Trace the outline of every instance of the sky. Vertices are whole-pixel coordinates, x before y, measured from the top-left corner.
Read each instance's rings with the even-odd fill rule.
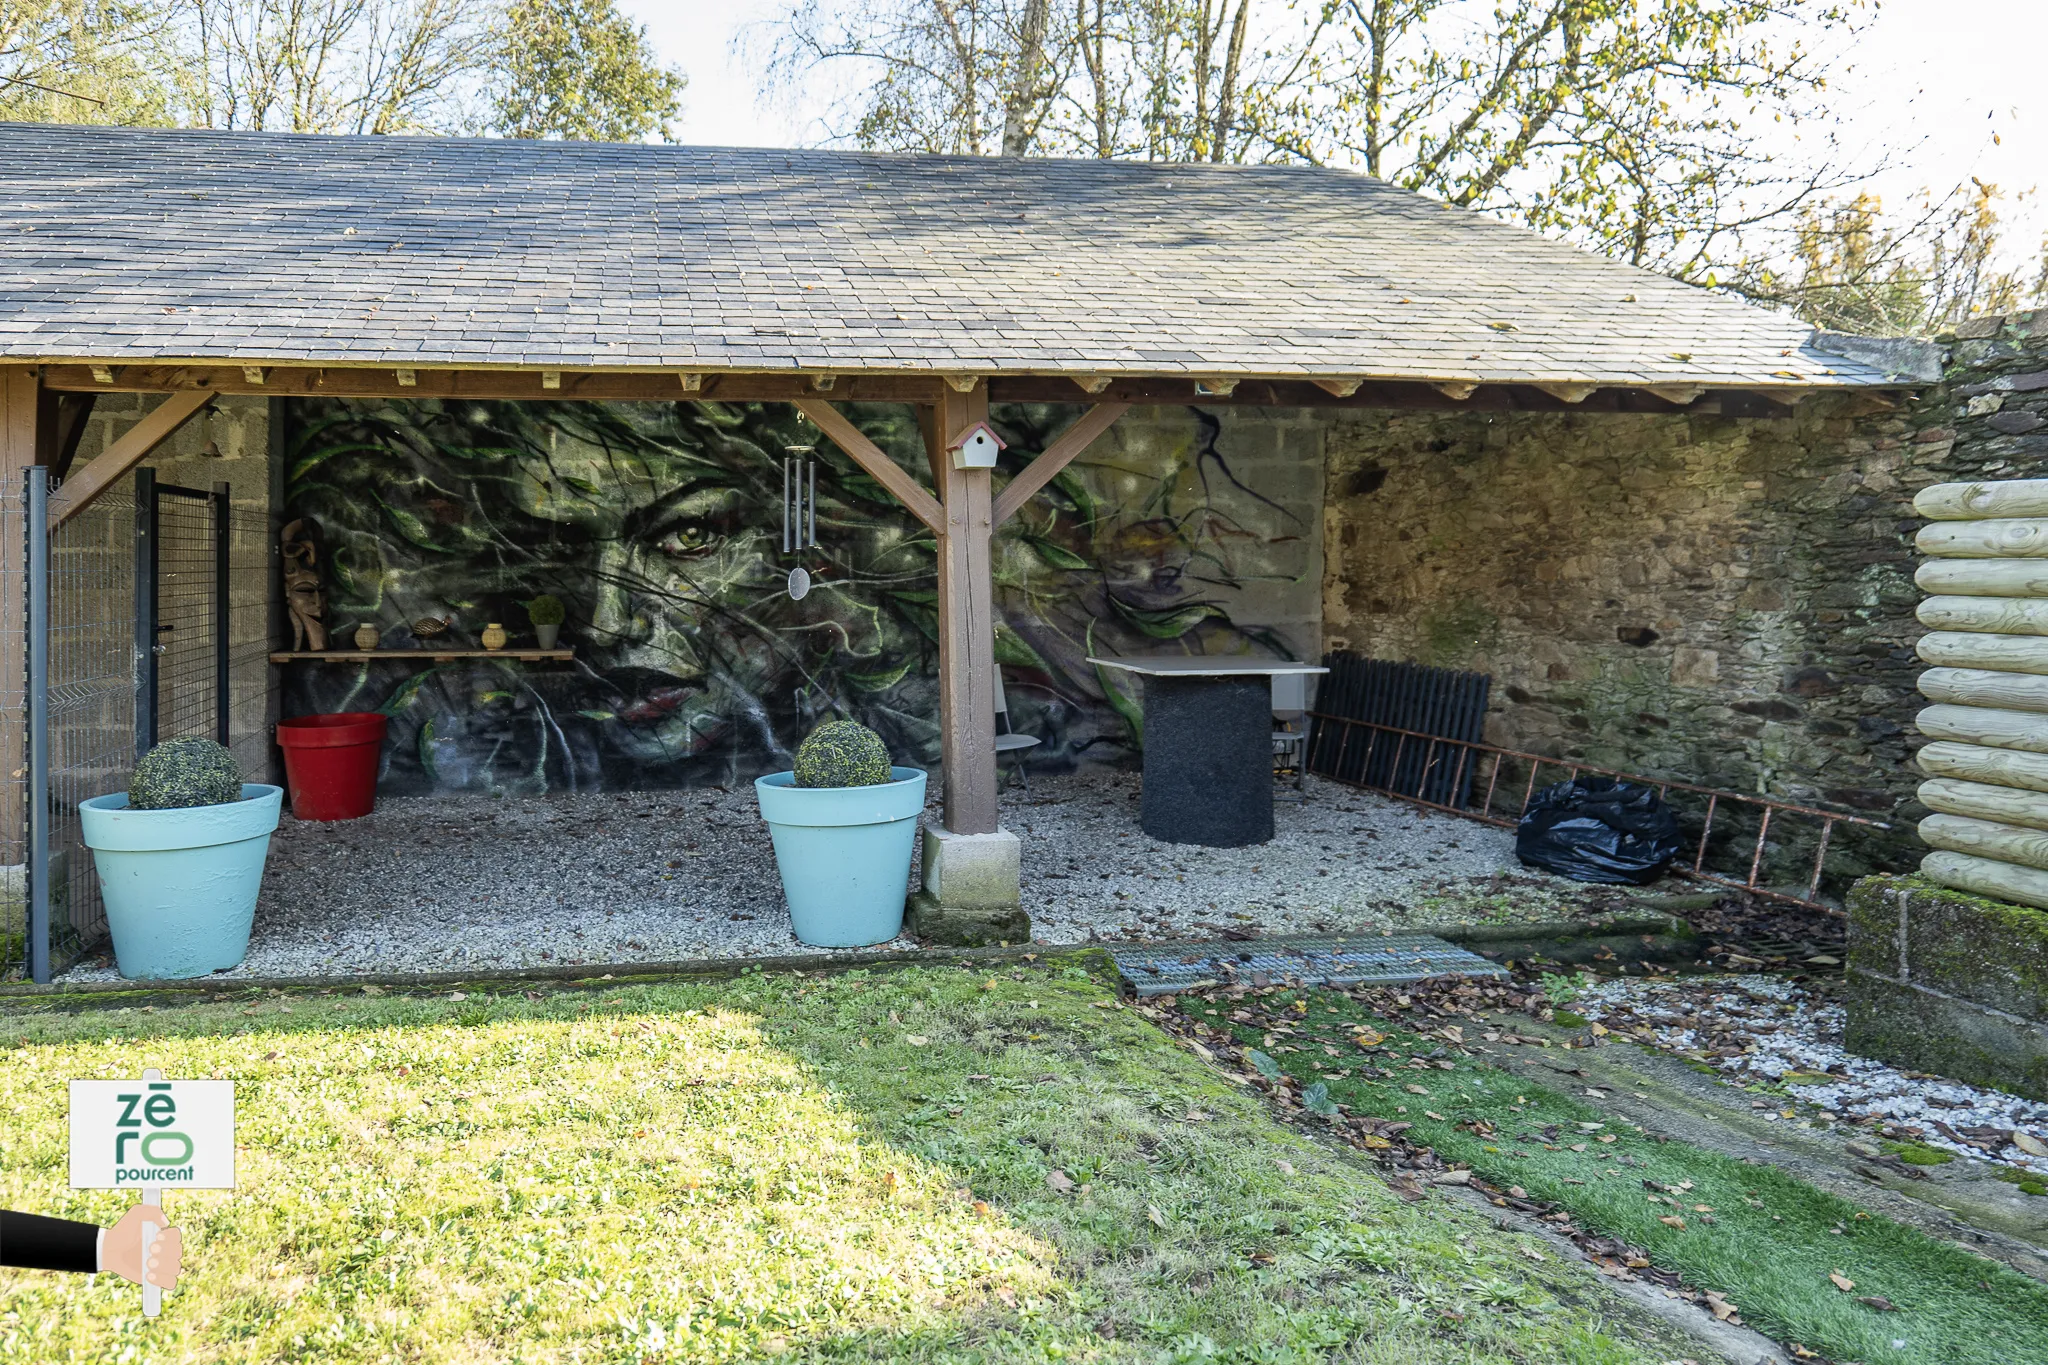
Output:
[[[2048,0],[1882,0],[1875,17],[1830,81],[1853,141],[1896,162],[1869,187],[1894,204],[1924,186],[1950,187],[1973,175],[2014,192],[2037,186],[2048,196],[2048,80],[2041,75],[2042,54],[2048,51]],[[680,133],[683,141],[704,145],[801,145],[821,140],[823,129],[803,117],[801,102],[758,100],[755,70],[733,54],[734,38],[785,9],[789,0],[621,0],[621,8],[646,25],[656,49],[691,78]],[[2048,227],[2048,207],[2037,199],[2014,216],[2017,240],[2032,242]]]

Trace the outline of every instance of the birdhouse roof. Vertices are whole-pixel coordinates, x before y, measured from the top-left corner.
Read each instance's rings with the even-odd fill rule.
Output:
[[[1881,359],[1859,364],[1805,323],[1352,172],[1305,166],[1233,166],[396,136],[352,137],[0,123],[0,360],[782,372],[1380,380],[1736,386],[1760,389],[1902,383]]]
[[[1006,444],[986,422],[978,422],[961,432],[948,443],[947,449],[952,450],[964,447],[978,435],[984,435],[995,444],[998,450],[1006,448]]]

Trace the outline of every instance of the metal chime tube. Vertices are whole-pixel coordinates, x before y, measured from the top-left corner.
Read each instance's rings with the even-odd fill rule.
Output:
[[[815,486],[816,460],[805,461],[808,467],[807,522],[807,546],[813,548],[817,547],[815,522],[816,492]]]
[[[792,458],[786,455],[783,464],[783,483],[781,504],[782,522],[782,552],[787,553],[791,550],[790,537],[790,502],[791,470]]]

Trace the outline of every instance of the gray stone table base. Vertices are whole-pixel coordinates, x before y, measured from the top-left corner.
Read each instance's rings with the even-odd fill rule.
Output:
[[[1144,684],[1144,740],[1141,826],[1147,835],[1165,842],[1228,848],[1266,843],[1273,838],[1271,681],[1265,674],[1236,676],[1146,676]]]

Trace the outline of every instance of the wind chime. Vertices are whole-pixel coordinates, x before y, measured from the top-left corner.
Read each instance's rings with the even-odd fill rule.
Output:
[[[783,464],[782,550],[785,555],[817,548],[815,516],[816,474],[815,447],[804,445],[786,446]],[[787,592],[792,600],[802,600],[811,588],[811,576],[801,563],[788,571]]]

